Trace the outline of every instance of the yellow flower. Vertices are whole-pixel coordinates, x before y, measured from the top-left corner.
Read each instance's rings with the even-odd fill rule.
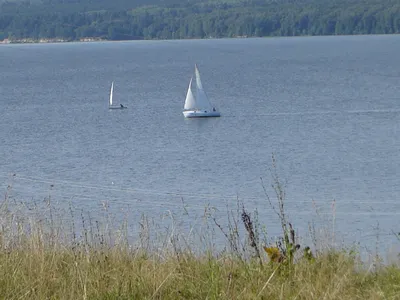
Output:
[[[265,247],[265,246],[263,247],[268,256],[270,260],[270,261],[277,262],[281,262],[283,259],[283,257],[280,251],[277,247]]]

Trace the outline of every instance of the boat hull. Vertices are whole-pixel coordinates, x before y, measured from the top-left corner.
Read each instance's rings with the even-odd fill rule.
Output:
[[[189,110],[187,111],[183,111],[183,114],[185,118],[196,118],[213,117],[220,117],[220,113],[216,111],[207,111],[193,110]]]
[[[109,106],[109,109],[127,109],[127,107],[123,106],[125,107],[117,106]]]

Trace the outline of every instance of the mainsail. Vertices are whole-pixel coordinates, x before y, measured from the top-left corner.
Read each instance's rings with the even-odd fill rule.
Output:
[[[109,105],[112,106],[113,96],[113,81],[112,83],[110,93]]]
[[[212,106],[203,88],[200,76],[200,73],[196,63],[195,67],[196,83],[197,88],[196,91],[196,104],[198,109],[207,110],[212,110]]]

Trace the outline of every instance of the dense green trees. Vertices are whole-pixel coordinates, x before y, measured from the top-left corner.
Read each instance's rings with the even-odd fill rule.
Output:
[[[162,0],[41,0],[17,2],[3,0],[0,9],[0,39],[7,38],[19,39],[24,38],[59,38],[74,40],[86,37],[94,37],[113,40],[140,39],[172,39],[247,36],[283,36],[316,35],[369,34],[381,34],[400,33],[400,1],[396,0],[266,0],[204,0],[200,1]]]

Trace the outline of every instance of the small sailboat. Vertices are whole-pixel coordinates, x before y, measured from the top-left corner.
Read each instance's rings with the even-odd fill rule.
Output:
[[[197,64],[195,64],[196,93],[196,97],[194,97],[191,86],[192,84],[193,76],[190,81],[185,101],[183,113],[184,117],[188,118],[205,117],[220,117],[220,113],[213,107],[206,94],[203,88]]]
[[[110,93],[109,104],[109,109],[126,109],[127,107],[121,104],[119,105],[113,105],[113,96],[114,86],[114,82],[112,82]]]

